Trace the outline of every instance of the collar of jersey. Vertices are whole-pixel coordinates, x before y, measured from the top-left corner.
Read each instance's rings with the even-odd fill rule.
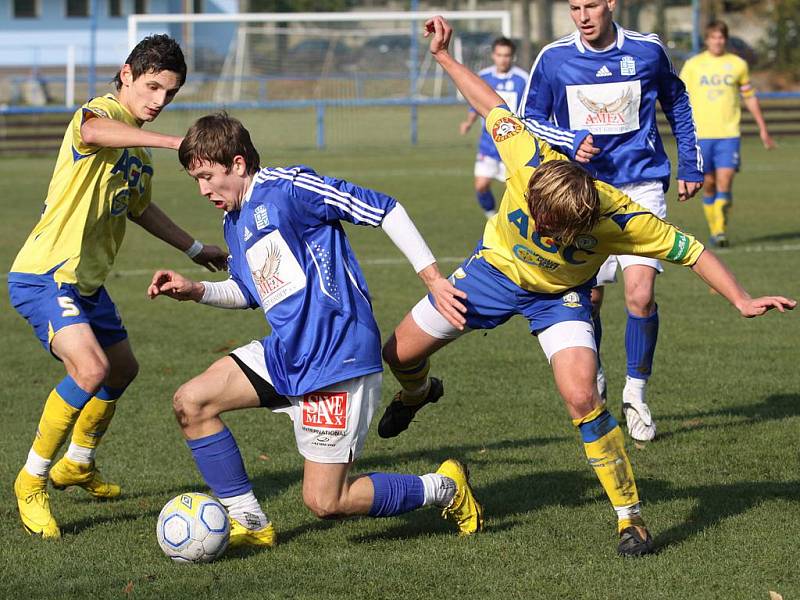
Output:
[[[575,36],[575,43],[576,47],[580,53],[590,52],[596,54],[604,53],[614,48],[621,49],[625,39],[623,30],[615,21],[613,25],[616,31],[616,41],[604,49],[599,50],[595,50],[584,45],[581,40],[580,31],[576,29]]]
[[[256,176],[254,175],[244,197],[242,202],[242,206],[247,203],[248,203],[252,194],[256,181]]]

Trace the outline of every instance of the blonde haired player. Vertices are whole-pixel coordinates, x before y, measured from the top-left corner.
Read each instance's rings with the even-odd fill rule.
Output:
[[[429,376],[429,356],[471,329],[492,329],[519,313],[525,317],[551,365],[556,385],[581,436],[587,457],[618,516],[619,554],[632,557],[653,552],[653,542],[642,518],[637,490],[620,427],[601,401],[596,385],[597,357],[592,326],[590,292],[596,271],[610,254],[641,254],[689,266],[747,317],[764,314],[768,309],[792,309],[797,302],[781,297],[751,298],[721,262],[698,241],[647,211],[614,187],[593,179],[585,170],[530,133],[493,90],[450,55],[447,49],[452,32],[444,18],[436,17],[426,23],[432,54],[476,111],[484,117],[508,171],[507,187],[497,215],[488,222],[476,251],[452,276],[465,317],[465,327],[456,327],[437,311],[433,297],[424,297],[399,324],[383,349],[383,357],[403,387],[379,422],[379,434],[389,438],[405,430],[421,407],[443,395],[442,382]]]
[[[15,480],[14,489],[22,522],[27,532],[47,538],[60,538],[60,530],[51,512],[47,484],[49,478],[55,487],[80,486],[97,499],[119,496],[121,486],[102,480],[95,466],[95,451],[115,412],[116,401],[138,373],[138,365],[118,313],[103,284],[123,240],[128,219],[210,269],[225,268],[227,254],[215,246],[204,246],[175,224],[151,200],[151,180],[154,174],[149,147],[177,149],[182,138],[141,130],[143,123],[153,121],[175,96],[186,78],[186,65],[179,45],[166,35],[155,35],[142,40],[132,51],[115,79],[117,92],[90,100],[76,111],[64,135],[42,215],[14,261],[8,279],[11,304],[30,323],[44,348],[65,365],[66,376],[50,391],[26,462]],[[51,465],[71,428],[73,432],[68,451],[58,463]]]
[[[686,62],[680,74],[690,96],[700,147],[703,155],[704,171],[703,202],[704,212],[709,228],[711,246],[728,247],[727,228],[728,213],[732,203],[732,185],[734,176],[740,165],[740,140],[741,98],[757,123],[761,140],[765,149],[769,150],[775,147],[766,125],[755,90],[750,81],[747,63],[741,58],[727,51],[728,27],[723,21],[715,21],[706,26],[705,37],[706,50]]]

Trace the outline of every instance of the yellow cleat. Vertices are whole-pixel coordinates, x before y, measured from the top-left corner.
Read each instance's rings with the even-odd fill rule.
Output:
[[[30,474],[23,468],[19,473],[14,484],[14,492],[17,499],[20,516],[25,530],[32,535],[39,535],[43,538],[57,539],[61,537],[61,532],[50,510],[49,495],[47,491],[47,479],[34,476]]]
[[[277,533],[272,523],[270,522],[262,528],[257,530],[248,529],[236,520],[231,517],[230,522],[231,526],[230,531],[230,535],[229,548],[239,548],[247,546],[254,547],[274,547],[277,543]]]
[[[466,466],[454,459],[447,459],[436,472],[453,480],[456,485],[456,492],[449,506],[443,509],[442,517],[455,521],[459,529],[459,536],[466,536],[483,530],[484,526],[483,509],[481,505],[476,499],[469,482],[469,472]]]
[[[49,475],[53,486],[57,489],[62,490],[70,486],[77,486],[82,488],[95,498],[104,499],[117,498],[121,493],[121,487],[117,484],[105,481],[101,476],[94,463],[86,464],[74,461],[66,457],[62,457],[52,468]]]

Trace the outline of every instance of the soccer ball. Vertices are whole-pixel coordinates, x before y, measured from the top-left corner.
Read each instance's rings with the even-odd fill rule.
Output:
[[[207,495],[199,493],[186,493],[177,496],[168,502],[160,512],[157,522],[157,537],[159,545],[166,555],[176,562],[210,562],[223,554],[229,544],[230,526],[228,514],[224,507],[215,499]]]

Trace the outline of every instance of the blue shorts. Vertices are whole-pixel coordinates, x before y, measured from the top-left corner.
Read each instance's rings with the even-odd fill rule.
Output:
[[[733,138],[700,139],[699,143],[704,163],[703,168],[704,175],[714,173],[716,169],[723,168],[731,168],[738,171],[740,166],[740,137]]]
[[[554,324],[567,321],[591,322],[591,291],[594,280],[565,292],[553,294],[530,292],[519,287],[493,266],[480,257],[474,256],[465,261],[453,274],[450,279],[455,287],[466,292],[468,296],[464,303],[467,308],[466,316],[467,326],[471,329],[492,329],[504,323],[518,313],[528,320],[531,333],[536,334]]]
[[[33,328],[36,335],[46,350],[51,351],[50,344],[55,333],[66,326],[81,323],[89,323],[100,345],[105,348],[121,341],[128,337],[116,307],[104,287],[100,287],[95,293],[89,296],[82,296],[74,285],[55,282],[52,272],[40,275],[11,272],[8,278],[9,293],[12,306]]]

